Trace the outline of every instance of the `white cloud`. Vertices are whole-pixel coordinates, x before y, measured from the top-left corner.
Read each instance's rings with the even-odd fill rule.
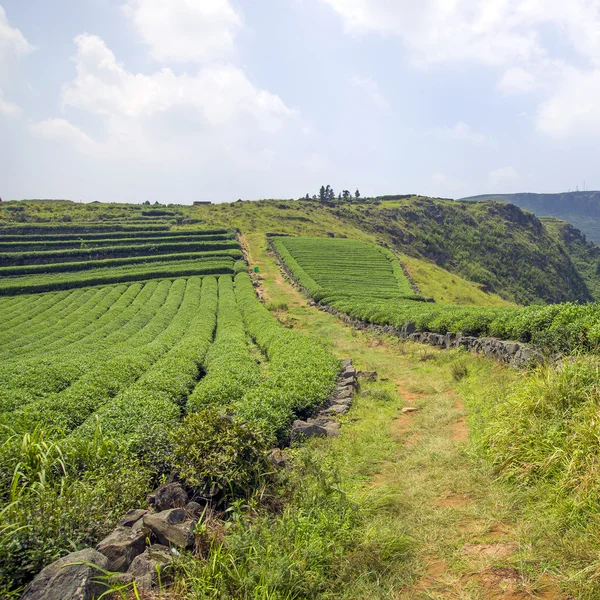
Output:
[[[19,29],[11,27],[4,9],[0,4],[0,76],[20,59],[31,53],[36,49],[28,42]]]
[[[205,65],[194,75],[177,75],[165,68],[150,75],[130,72],[119,62],[101,38],[83,33],[74,39],[77,50],[75,57],[76,78],[62,88],[63,109],[76,108],[101,119],[104,138],[95,142],[83,132],[62,119],[52,119],[29,128],[33,134],[48,138],[69,139],[84,151],[112,156],[134,157],[161,160],[166,158],[175,159],[214,157],[221,154],[243,162],[259,165],[269,154],[268,141],[285,127],[299,120],[296,113],[277,96],[254,86],[240,69],[227,65]]]
[[[43,139],[54,140],[64,140],[73,144],[76,148],[89,154],[96,154],[100,150],[98,144],[91,139],[87,134],[64,119],[54,118],[42,121],[38,123],[29,123],[29,129],[30,133]]]
[[[505,71],[498,83],[498,89],[504,93],[509,94],[517,94],[530,92],[539,86],[539,82],[535,76],[529,71],[520,67],[512,67]]]
[[[382,110],[389,110],[390,104],[383,92],[382,92],[378,83],[371,78],[355,75],[350,78],[350,82],[353,87],[363,90],[378,108]]]
[[[553,137],[562,138],[572,135],[591,136],[600,136],[600,113],[598,109],[600,102],[600,69],[585,71],[577,69],[569,69],[560,84],[547,100],[542,103],[536,116],[535,123],[538,130]]]
[[[516,170],[511,165],[506,167],[500,168],[494,170],[490,172],[489,177],[491,185],[497,187],[506,185],[510,185],[518,181],[520,178]]]
[[[499,77],[497,88],[505,94],[521,94],[536,91],[544,96],[536,118],[538,131],[555,136],[598,134],[600,117],[594,107],[600,105],[600,87],[597,82],[600,66],[600,0],[419,0],[323,0],[339,14],[348,33],[355,35],[374,34],[397,37],[402,41],[413,64],[420,68],[450,63],[480,64],[497,70]]]
[[[536,33],[521,26],[528,21],[522,0],[488,0],[481,2],[474,0],[422,0],[418,2],[410,0],[324,0],[340,14],[348,32],[357,34],[374,33],[399,36],[410,51],[413,61],[421,65],[466,60],[501,66],[516,60],[529,60],[544,54]]]
[[[463,122],[457,122],[454,126],[437,129],[434,133],[440,139],[444,140],[461,141],[475,145],[480,146],[490,142],[486,136],[473,130],[470,125]]]
[[[181,62],[208,62],[230,57],[234,52],[234,38],[242,23],[242,18],[228,0],[127,0],[123,7],[124,13],[131,18],[133,25],[143,41],[149,46],[152,56],[160,62],[174,61]]]
[[[22,110],[19,106],[4,99],[3,89],[0,89],[0,114],[8,117],[17,118],[22,114]]]

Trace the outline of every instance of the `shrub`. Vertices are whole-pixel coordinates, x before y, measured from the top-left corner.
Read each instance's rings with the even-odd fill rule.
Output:
[[[173,461],[175,469],[186,484],[207,496],[223,500],[231,501],[238,498],[246,497],[262,483],[271,470],[267,457],[267,452],[270,446],[267,439],[260,431],[214,407],[208,407],[185,418],[181,425],[173,431],[174,455]]]

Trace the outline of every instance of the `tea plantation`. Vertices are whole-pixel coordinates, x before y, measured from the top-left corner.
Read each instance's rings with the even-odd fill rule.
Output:
[[[150,230],[75,234],[70,227],[64,235],[41,232],[5,233],[1,238],[0,323],[0,576],[2,589],[17,589],[49,562],[76,547],[94,545],[99,536],[106,533],[125,509],[137,507],[153,486],[176,471],[172,448],[184,418],[196,413],[221,414],[245,424],[267,445],[286,442],[294,415],[311,412],[332,393],[339,368],[338,360],[315,339],[283,327],[258,300],[234,232],[222,230],[159,233]],[[216,502],[227,490],[213,492]]]

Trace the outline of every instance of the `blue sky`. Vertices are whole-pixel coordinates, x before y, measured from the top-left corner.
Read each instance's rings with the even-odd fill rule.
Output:
[[[600,189],[597,161],[600,132],[600,0],[290,0],[0,0],[0,196],[4,198],[68,198],[73,200],[190,202],[301,196],[329,183],[337,191],[360,188],[362,194],[416,193],[454,198],[481,193],[527,191],[554,192],[583,187]]]

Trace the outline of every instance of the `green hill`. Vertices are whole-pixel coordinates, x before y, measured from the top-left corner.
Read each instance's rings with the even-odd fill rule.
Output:
[[[591,240],[595,242],[600,242],[600,191],[577,191],[554,194],[545,194],[527,193],[484,195],[465,198],[463,200],[479,202],[493,200],[513,204],[521,208],[532,212],[538,216],[553,216],[568,222],[580,230]]]
[[[345,237],[366,242],[373,242],[417,260],[426,261],[475,284],[482,292],[495,293],[507,300],[524,304],[572,301],[585,302],[600,298],[600,276],[596,273],[594,252],[581,236],[574,241],[557,234],[556,226],[542,221],[517,207],[497,202],[466,202],[411,196],[386,199],[367,199],[321,203],[316,201],[268,200],[195,206],[168,205],[86,204],[41,201],[5,202],[0,206],[0,234],[13,241],[14,231],[43,232],[48,235],[80,233],[83,247],[89,246],[87,239],[101,240],[107,228],[127,234],[141,230],[165,237],[166,232],[185,234],[197,229],[239,229],[245,235],[263,235],[267,232],[322,237]]]

